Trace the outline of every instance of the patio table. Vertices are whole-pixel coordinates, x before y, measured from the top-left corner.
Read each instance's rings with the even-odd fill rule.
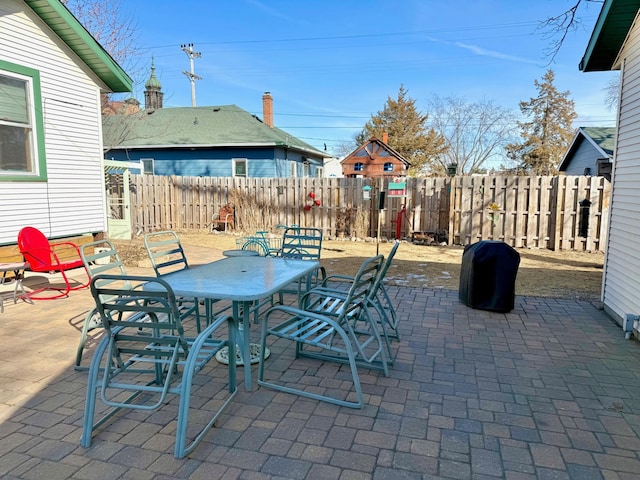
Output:
[[[25,262],[11,262],[9,263],[0,263],[0,273],[2,273],[2,277],[0,279],[0,285],[8,284],[12,282],[14,283],[13,294],[14,305],[19,298],[27,299],[27,294],[24,288],[23,283],[24,273],[25,269],[29,268],[29,264]],[[0,313],[4,311],[4,295],[0,292]],[[8,273],[13,273],[13,279],[7,276]],[[30,303],[33,303],[29,300]]]
[[[239,348],[245,368],[245,386],[250,391],[252,387],[250,352],[250,323],[251,309],[255,302],[268,298],[291,283],[311,274],[319,267],[319,262],[315,261],[269,257],[242,256],[238,257],[229,257],[203,265],[186,269],[159,276],[171,286],[177,296],[217,300],[228,300],[232,302],[232,308],[235,325],[239,332],[237,336]],[[208,323],[213,319],[207,318]]]

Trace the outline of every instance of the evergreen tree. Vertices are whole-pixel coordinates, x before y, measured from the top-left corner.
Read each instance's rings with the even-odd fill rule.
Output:
[[[543,82],[533,81],[538,91],[538,95],[527,102],[521,101],[519,105],[522,114],[531,120],[517,123],[523,142],[510,144],[506,147],[509,158],[518,162],[521,169],[526,172],[542,175],[548,175],[557,173],[557,168],[573,137],[574,133],[572,122],[577,116],[574,109],[574,101],[569,99],[570,91],[559,92],[553,84],[555,75],[550,68],[543,77]]]
[[[401,84],[397,99],[388,98],[382,111],[377,112],[365,125],[361,133],[356,136],[356,142],[360,145],[372,137],[382,139],[385,132],[388,136],[388,145],[394,149],[412,165],[407,173],[411,176],[417,176],[429,173],[437,157],[447,150],[444,137],[426,126],[428,115],[419,113],[415,105],[415,100],[409,97],[406,89]]]

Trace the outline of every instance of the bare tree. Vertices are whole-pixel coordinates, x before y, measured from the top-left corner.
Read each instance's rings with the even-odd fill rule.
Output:
[[[616,110],[618,106],[619,97],[620,93],[620,75],[618,70],[615,76],[609,79],[603,88],[605,95],[605,104],[608,110],[611,111]]]
[[[569,32],[574,31],[582,24],[579,13],[581,4],[595,3],[602,4],[604,0],[574,0],[574,2],[569,8],[557,15],[549,17],[545,20],[541,21],[538,28],[543,32],[545,39],[550,40],[550,44],[545,50],[546,57],[549,58],[549,64],[553,63],[555,57],[561,48]]]
[[[444,98],[434,95],[428,102],[428,109],[430,116],[430,125],[446,139],[448,149],[437,158],[438,167],[436,173],[445,174],[449,165],[456,164],[458,173],[481,173],[489,160],[493,158],[504,158],[503,148],[516,137],[516,120],[514,112],[507,108],[497,105],[491,100],[484,100],[470,104],[465,99],[456,97],[448,97]]]
[[[60,0],[78,20],[113,58],[133,78],[140,75],[141,71],[139,64],[140,53],[136,43],[136,37],[137,27],[133,19],[124,12],[122,8],[121,0]]]
[[[357,148],[358,145],[355,139],[352,141],[345,141],[341,142],[335,146],[332,150],[333,155],[338,158],[341,157],[345,157]]]

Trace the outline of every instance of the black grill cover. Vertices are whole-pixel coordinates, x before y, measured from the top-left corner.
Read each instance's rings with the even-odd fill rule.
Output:
[[[499,241],[487,240],[466,246],[464,250],[460,277],[459,296],[460,301],[471,308],[499,312],[508,312],[513,309],[515,297],[515,282],[520,259],[518,252],[506,243]]]

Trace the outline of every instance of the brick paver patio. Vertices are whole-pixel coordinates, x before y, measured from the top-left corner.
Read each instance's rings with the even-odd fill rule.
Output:
[[[0,478],[48,479],[89,479],[307,479],[330,480],[526,479],[627,480],[640,478],[640,346],[636,340],[625,340],[620,328],[590,302],[517,296],[515,309],[507,315],[474,310],[459,303],[456,292],[392,286],[390,290],[401,318],[401,341],[394,344],[398,357],[389,377],[373,371],[360,371],[368,406],[361,410],[344,408],[259,388],[247,393],[242,384],[238,399],[188,459],[175,460],[173,450],[176,406],[174,402],[153,413],[126,412],[98,431],[89,450],[79,447],[87,373],[72,369],[81,323],[92,302],[88,290],[72,292],[70,298],[32,304],[5,302],[5,313],[0,315]],[[338,389],[345,375],[344,368],[323,368],[321,373],[333,375]],[[275,350],[270,361],[292,353]],[[319,366],[317,361],[309,360],[309,369]]]

